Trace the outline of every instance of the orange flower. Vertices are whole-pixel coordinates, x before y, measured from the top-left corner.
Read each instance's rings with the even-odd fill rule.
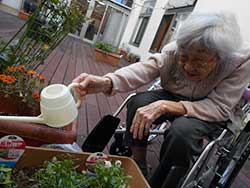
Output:
[[[3,75],[1,78],[1,79],[4,83],[11,84],[15,82],[16,80],[17,79],[13,76],[9,76]]]
[[[16,67],[12,66],[8,67],[7,66],[7,71],[11,72],[15,72],[16,71]]]
[[[36,92],[32,94],[32,98],[38,101],[40,101],[40,94],[37,92]]]
[[[29,69],[28,74],[33,75],[37,74],[38,73],[34,70],[30,70]]]
[[[20,65],[16,67],[17,69],[21,70],[25,70],[25,66],[24,65]]]
[[[2,80],[3,81],[6,77],[6,75],[2,74],[0,74],[0,80]]]
[[[43,48],[44,46],[44,50],[45,48],[46,50],[50,47],[49,46],[48,44],[44,44]]]
[[[45,80],[45,76],[41,74],[37,76],[41,81]]]

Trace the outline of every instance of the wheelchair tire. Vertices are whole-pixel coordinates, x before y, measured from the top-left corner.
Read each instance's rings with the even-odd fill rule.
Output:
[[[226,178],[226,182],[225,182],[223,187],[230,187],[231,185],[234,181],[237,176],[245,163],[248,158],[250,154],[250,143],[249,141],[247,145],[242,152],[242,154],[241,154],[239,159],[238,160],[234,160],[234,158],[230,163],[228,168],[230,173],[230,174],[228,178],[227,180]],[[231,173],[230,171],[230,167],[232,168]]]
[[[112,155],[116,155],[121,156],[131,157],[132,155],[132,151],[131,151],[130,147],[125,146],[118,144],[117,145],[117,141],[116,143],[115,141],[111,144],[109,153]]]

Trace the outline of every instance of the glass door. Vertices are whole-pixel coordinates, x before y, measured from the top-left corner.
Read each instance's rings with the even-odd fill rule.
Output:
[[[89,20],[86,23],[86,30],[84,36],[84,38],[90,41],[95,41],[97,35],[102,22],[102,21],[106,6],[104,3],[96,1],[91,15]]]

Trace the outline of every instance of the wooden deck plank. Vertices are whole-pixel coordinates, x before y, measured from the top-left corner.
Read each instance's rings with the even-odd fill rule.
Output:
[[[87,128],[88,133],[93,129],[99,120],[100,118],[100,113],[98,108],[98,104],[96,99],[96,95],[91,94],[86,96],[86,102],[85,100],[86,105],[87,117],[86,116],[87,120],[88,130]],[[87,54],[87,58],[86,56],[84,63],[85,67],[84,72],[89,73],[91,73],[91,70],[93,70],[92,60],[90,55],[90,51],[88,50],[86,50]]]
[[[56,57],[57,55],[58,57],[58,53],[60,50],[62,57],[64,52],[66,47],[65,47],[67,43],[67,41],[71,41],[72,40],[67,37],[66,37],[59,46],[55,48],[47,58],[48,59],[45,59],[44,63],[39,65],[36,70],[37,70],[37,72],[41,74],[45,71],[46,72],[45,70],[49,69],[48,66],[50,66],[51,62],[53,62]],[[46,81],[47,85],[51,80],[52,75],[51,77],[47,78],[46,76],[47,83]]]
[[[45,83],[46,85],[50,84],[50,82],[57,68],[57,67],[59,64],[63,56],[63,53],[61,52],[57,52],[56,54],[48,64],[41,72],[41,74],[43,74],[44,75],[46,79],[45,78]]]
[[[67,71],[68,64],[70,61],[72,50],[73,41],[65,41],[67,42],[64,42],[68,44],[66,49],[65,50],[63,57],[55,72],[54,73],[54,74],[50,82],[52,84],[58,83],[62,83],[64,82],[64,78]]]
[[[76,44],[77,44],[74,38],[73,40],[72,50],[71,53],[70,58],[67,65],[67,69],[66,69],[67,71],[65,73],[63,82],[65,85],[69,85],[75,77],[76,61]]]
[[[87,132],[88,127],[87,125],[87,121],[86,116],[87,118],[86,104],[87,103],[83,102],[80,109],[79,110],[78,120],[77,137],[77,142],[80,146],[82,145],[84,140],[86,139],[88,130]],[[78,54],[77,52],[76,64],[77,62],[76,66],[75,77],[79,75],[83,72],[84,72],[84,58],[83,60],[82,54],[84,54],[84,46],[79,42],[77,46],[77,47],[79,50]]]

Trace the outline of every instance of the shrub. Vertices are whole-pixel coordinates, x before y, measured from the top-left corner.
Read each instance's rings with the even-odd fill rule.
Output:
[[[109,52],[116,53],[117,51],[118,50],[111,45],[107,43],[103,42],[99,42],[101,41],[97,42],[96,42],[94,46],[95,46],[95,48],[99,49],[105,52]]]

